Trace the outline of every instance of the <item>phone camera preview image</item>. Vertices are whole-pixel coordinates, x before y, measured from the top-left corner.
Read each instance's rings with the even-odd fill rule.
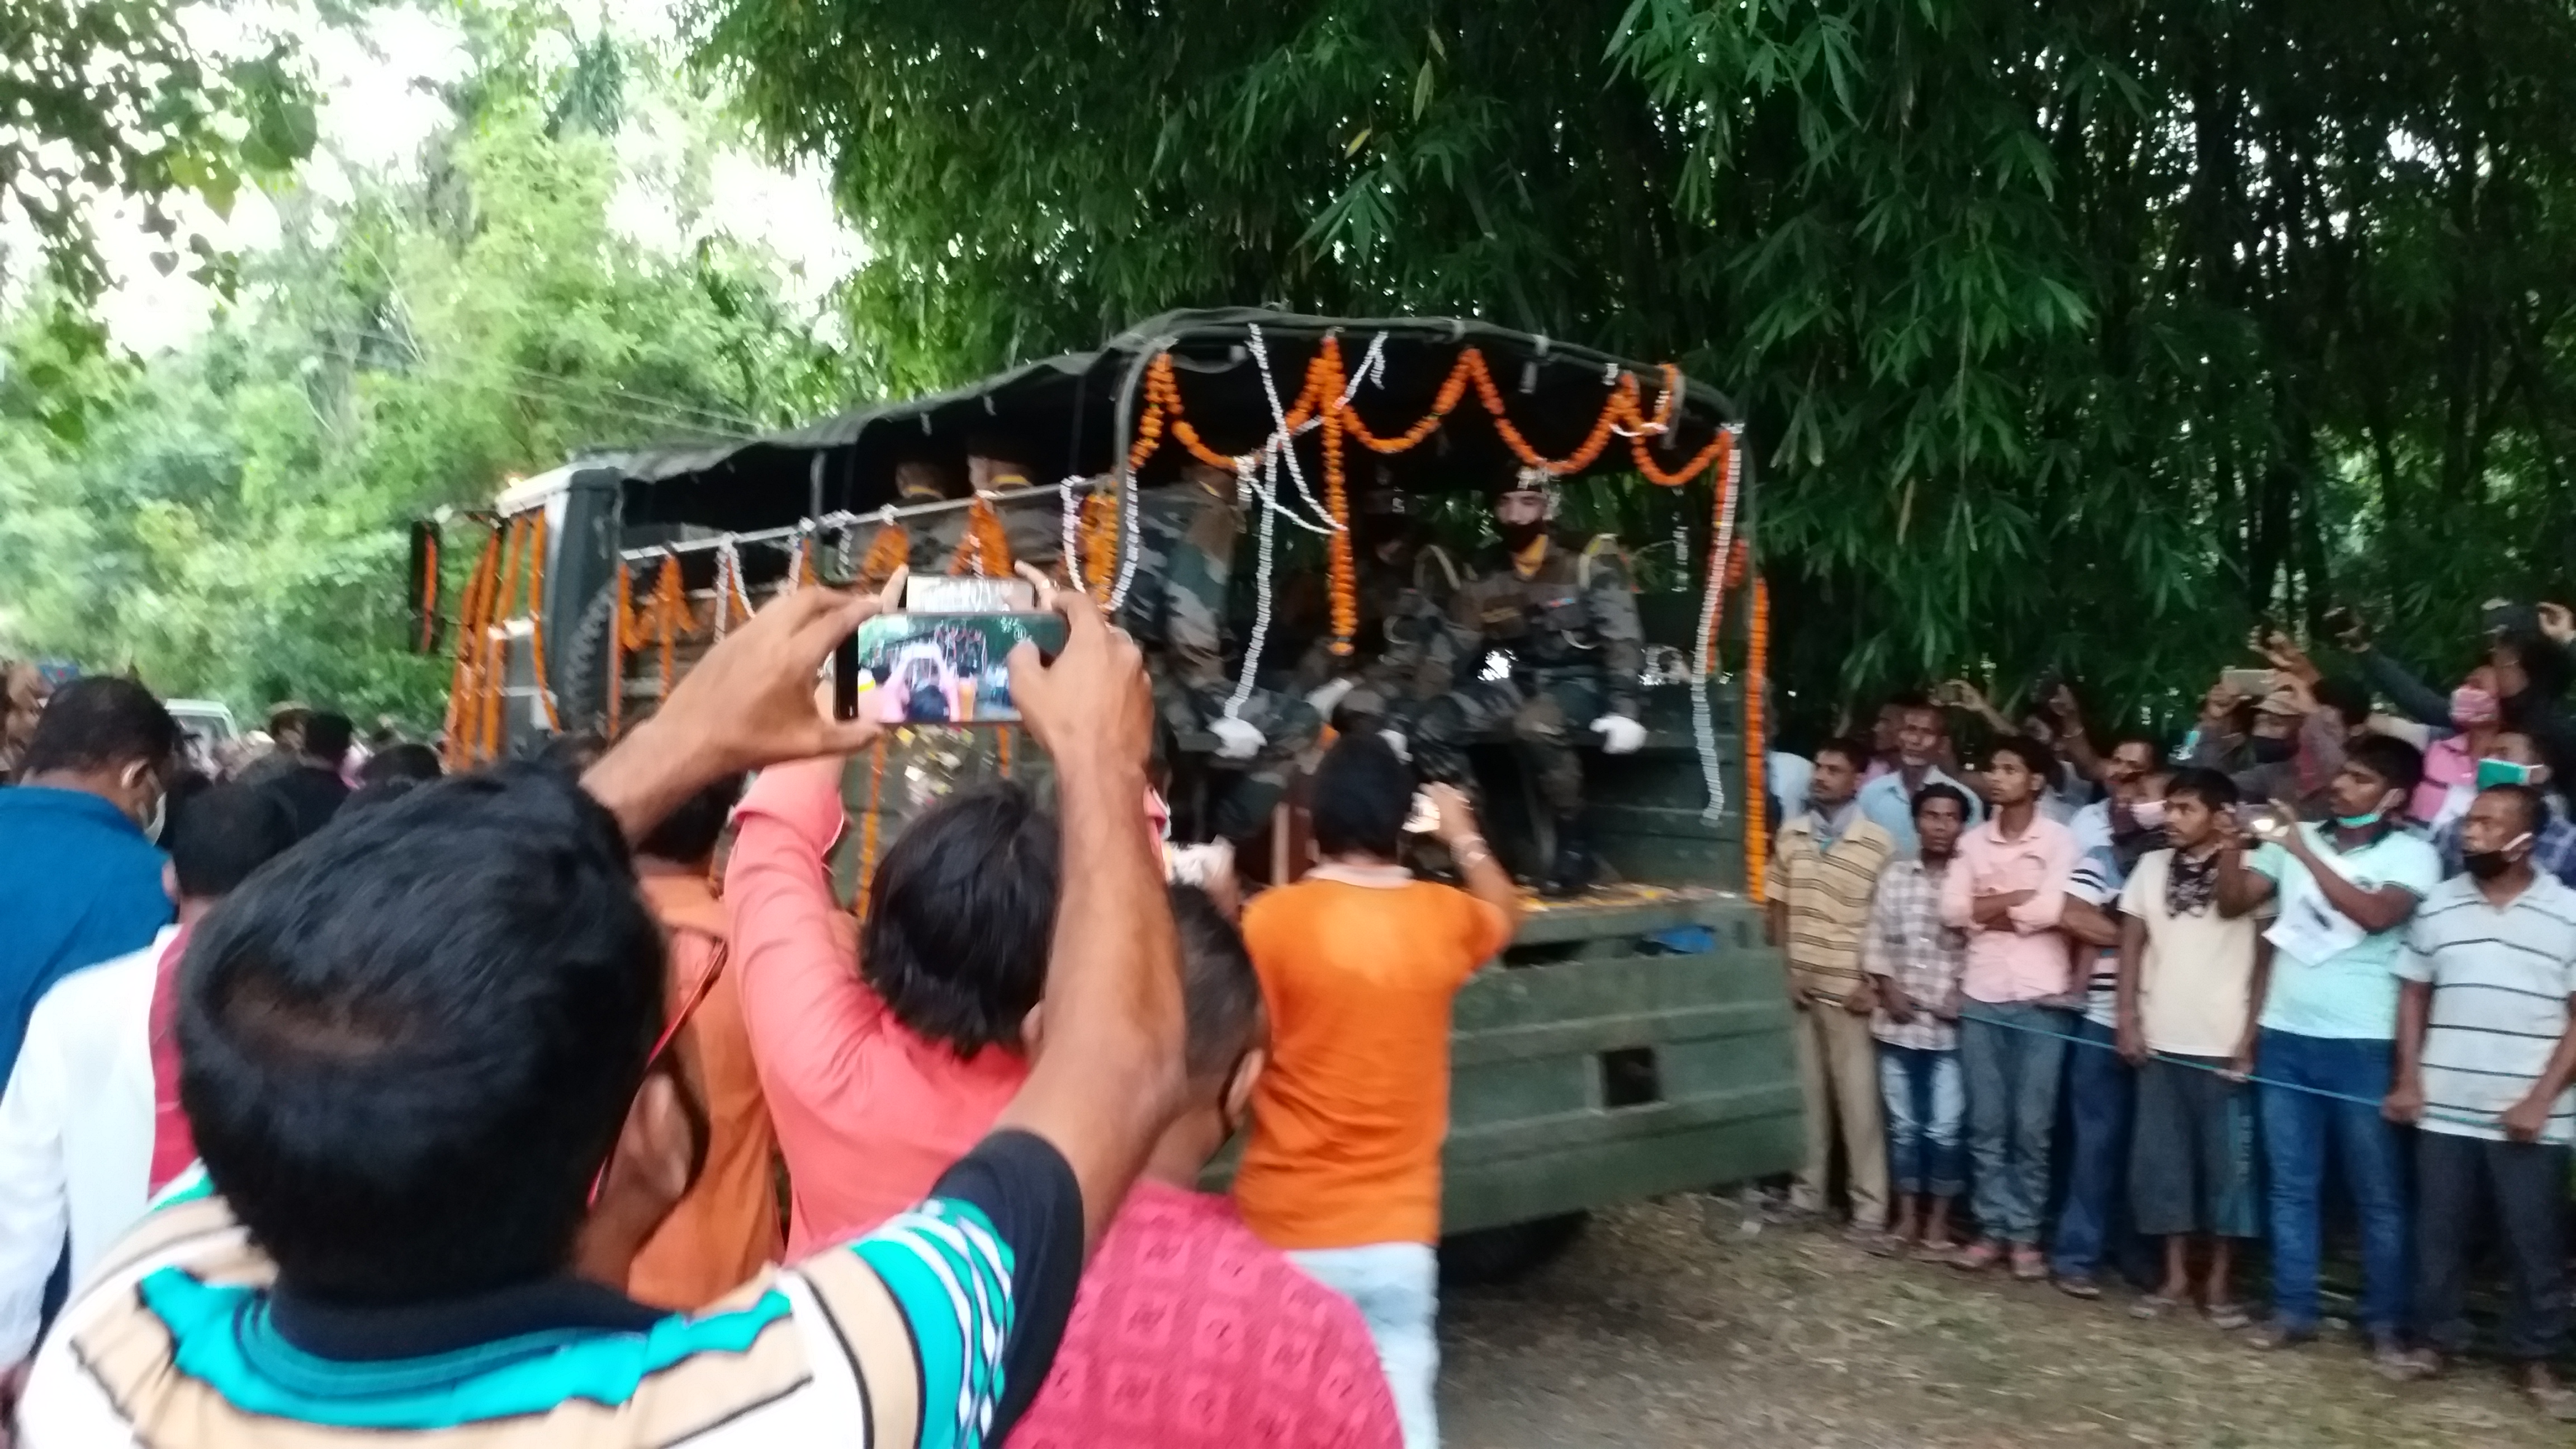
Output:
[[[1064,618],[1055,613],[1004,613],[996,614],[898,614],[877,616],[862,623],[854,640],[858,695],[857,713],[889,725],[959,725],[1009,723],[1021,718],[1010,691],[1008,656],[1021,641],[1034,642],[1046,657],[1060,652],[1065,641]]]

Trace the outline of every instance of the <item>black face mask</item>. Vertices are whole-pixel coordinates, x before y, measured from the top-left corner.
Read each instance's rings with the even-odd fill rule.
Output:
[[[2252,758],[2259,764],[2275,764],[2288,762],[2295,757],[2297,750],[2296,741],[2291,739],[2256,736],[2250,740]]]
[[[2502,876],[2513,865],[2512,857],[2501,851],[2481,851],[2477,852],[2464,852],[2462,859],[2463,867],[2469,875],[2479,880],[2493,880]]]
[[[1508,550],[1514,552],[1523,551],[1548,529],[1544,519],[1519,524],[1497,521],[1496,526],[1499,537]]]

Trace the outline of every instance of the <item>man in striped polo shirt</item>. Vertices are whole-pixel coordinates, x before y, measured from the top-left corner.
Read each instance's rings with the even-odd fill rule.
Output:
[[[1894,836],[1863,813],[1855,797],[1870,751],[1857,742],[1832,741],[1816,751],[1806,810],[1782,826],[1775,865],[1766,882],[1769,936],[1788,956],[1790,996],[1797,1015],[1795,1039],[1805,1113],[1807,1154],[1792,1191],[1792,1209],[1806,1213],[1823,1212],[1837,1126],[1846,1153],[1853,1236],[1874,1243],[1886,1227],[1888,1206],[1885,1144],[1870,1014],[1877,998],[1859,959],[1878,876],[1896,852]]]
[[[2511,1283],[2505,1347],[2523,1389],[2551,1417],[2576,1421],[2576,1398],[2550,1367],[2567,1340],[2567,1298],[2561,1224],[2576,1126],[2576,972],[2576,892],[2533,867],[2531,848],[2550,816],[2538,794],[2524,786],[2485,789],[2471,803],[2462,832],[2464,874],[2445,881],[2421,902],[2393,968],[2401,979],[2396,1081],[2384,1107],[2391,1120],[2418,1123],[2415,1309],[2422,1345],[2405,1361],[2405,1376],[2429,1376],[2468,1345],[2469,1326],[2463,1312],[2467,1277],[2490,1204]]]

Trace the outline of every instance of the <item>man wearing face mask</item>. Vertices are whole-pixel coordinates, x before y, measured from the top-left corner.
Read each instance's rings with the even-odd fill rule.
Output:
[[[2478,793],[2461,828],[2467,872],[2435,887],[2411,922],[2394,969],[2402,980],[2396,1081],[2384,1104],[2389,1119],[2417,1124],[2416,1316],[2421,1345],[2403,1367],[2407,1377],[2429,1376],[2467,1347],[2470,1332],[2463,1308],[2470,1267],[2491,1223],[2502,1248],[2510,1290],[2504,1345],[2521,1389],[2552,1418],[2576,1421],[2576,1398],[2550,1367],[2568,1337],[2562,1217],[2576,1117],[2576,894],[2534,866],[2530,849],[2548,813],[2535,790],[2503,785]]]
[[[2529,788],[2544,802],[2543,817],[2529,852],[2532,866],[2566,884],[2576,885],[2576,824],[2569,821],[2563,798],[2554,790],[2554,773],[2542,759],[2531,736],[2515,729],[2493,730],[2484,749],[2475,759],[2474,785],[2467,793],[2497,785],[2516,785]],[[2446,877],[2458,875],[2464,868],[2465,807],[2447,812],[2432,831],[2432,842],[2440,855]]]
[[[2397,982],[2392,970],[2408,919],[2439,881],[2439,861],[2430,845],[2400,829],[2405,804],[2420,780],[2421,753],[2401,741],[2375,736],[2355,742],[2334,783],[2330,825],[2287,824],[2294,811],[2279,802],[2255,827],[2266,843],[2249,859],[2236,848],[2221,852],[2217,895],[2220,913],[2233,920],[2276,901],[2279,919],[2266,934],[2276,951],[2259,1023],[2255,1068],[2263,1080],[2259,1098],[2269,1182],[2275,1316],[2255,1340],[2262,1348],[2288,1347],[2314,1339],[2318,1321],[2317,1279],[2324,1166],[2330,1143],[2357,1203],[2363,1242],[2364,1290],[2359,1317],[2384,1368],[2400,1357],[2406,1309],[2406,1215],[2397,1137],[2377,1112],[2352,1100],[2377,1101],[2388,1093],[2397,1020]]]
[[[174,908],[162,880],[164,857],[155,845],[181,732],[163,706],[139,684],[116,677],[72,680],[54,695],[27,747],[20,786],[0,793],[0,917],[10,928],[0,935],[0,1077],[12,1069],[34,1004],[53,983],[76,969],[141,950],[172,917]]]
[[[2110,755],[2101,761],[2101,778],[2108,791],[2108,797],[2081,808],[2069,823],[2080,853],[2103,849],[2112,850],[2123,878],[2145,854],[2163,844],[2164,805],[2147,786],[2161,755],[2155,739],[2135,733],[2120,735]]]

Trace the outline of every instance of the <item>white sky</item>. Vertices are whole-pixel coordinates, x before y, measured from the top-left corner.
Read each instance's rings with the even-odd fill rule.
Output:
[[[769,248],[794,268],[790,297],[810,304],[864,260],[864,244],[836,214],[818,170],[781,171],[749,151],[729,151],[713,159],[708,180],[712,200],[690,228],[667,199],[685,143],[674,117],[657,107],[629,111],[617,144],[624,178],[610,206],[610,224],[639,244],[679,256],[709,229]],[[353,174],[410,175],[425,143],[449,118],[437,89],[464,77],[469,65],[454,23],[425,9],[389,7],[372,12],[363,31],[292,22],[320,91],[319,146],[299,170],[303,184],[324,198],[347,199]],[[207,327],[218,299],[183,276],[163,277],[152,264],[155,240],[139,228],[139,212],[129,205],[104,211],[95,221],[115,285],[100,311],[118,342],[144,354],[185,343]],[[245,189],[225,219],[192,197],[175,198],[173,209],[221,248],[249,253],[277,244],[279,219],[265,196]],[[584,37],[604,24],[623,37],[674,50],[674,26],[663,0],[573,0],[567,5]],[[198,32],[209,49],[230,50],[250,45],[242,27],[217,12],[201,12]]]

